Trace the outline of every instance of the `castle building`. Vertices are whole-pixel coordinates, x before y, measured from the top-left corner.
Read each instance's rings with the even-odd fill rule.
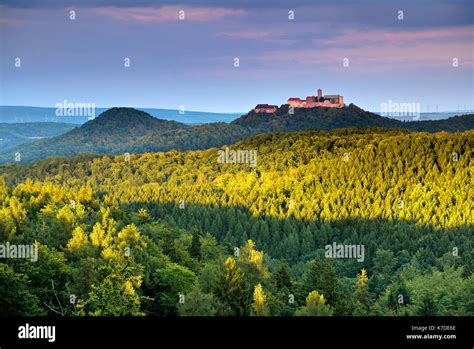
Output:
[[[254,108],[254,111],[258,113],[262,112],[269,113],[273,113],[277,111],[278,110],[278,106],[277,105],[259,104]]]
[[[306,99],[303,99],[292,97],[288,99],[287,104],[290,106],[298,108],[307,108],[322,107],[337,108],[341,108],[345,106],[342,95],[327,95],[323,96],[322,89],[317,89],[317,96],[307,96]],[[278,110],[278,106],[274,105],[262,104],[258,104],[254,109],[255,112],[260,113],[273,113]]]
[[[318,88],[317,92],[317,96],[309,96],[304,100],[297,98],[289,98],[287,104],[294,107],[303,108],[324,107],[341,108],[345,106],[343,100],[343,96],[339,95],[328,95],[322,96],[322,90]]]

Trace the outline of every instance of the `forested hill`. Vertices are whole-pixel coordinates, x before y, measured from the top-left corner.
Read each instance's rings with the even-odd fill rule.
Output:
[[[415,122],[404,122],[403,127],[411,130],[418,131],[436,132],[445,131],[456,132],[461,131],[470,130],[474,129],[474,115],[472,114],[466,115],[454,116],[447,119],[435,120],[426,120]]]
[[[70,293],[77,295],[77,302],[66,309],[73,315],[325,315],[474,315],[472,228],[474,221],[472,202],[472,143],[474,131],[435,134],[366,128],[331,131],[305,131],[259,135],[230,146],[232,150],[257,150],[256,167],[245,163],[219,163],[218,149],[182,152],[176,151],[112,156],[108,155],[45,159],[37,163],[4,165],[0,169],[0,240],[27,244],[37,240],[40,256],[37,263],[7,258],[0,266],[0,314],[53,315],[54,303],[69,304]],[[334,243],[364,247],[364,258],[325,258],[326,246]],[[180,293],[187,298],[184,304],[178,302]],[[288,303],[289,294],[294,296],[294,303]]]
[[[269,131],[273,130],[292,131],[307,129],[314,129],[329,130],[337,128],[354,127],[402,127],[404,124],[397,120],[384,117],[365,111],[351,103],[349,106],[342,108],[326,108],[322,107],[310,108],[293,108],[293,114],[290,114],[290,110],[288,105],[283,105],[274,113],[258,113],[252,110],[247,114],[233,121],[233,124],[255,128],[261,128]]]
[[[96,142],[100,138],[105,136],[111,138],[106,140],[115,143],[122,137],[139,137],[147,134],[150,130],[161,131],[168,131],[186,127],[186,125],[173,121],[164,120],[158,119],[145,112],[132,108],[112,108],[100,114],[100,115],[93,120],[84,124],[80,127],[68,133],[68,137],[73,137],[77,135],[81,137],[89,137],[91,141]]]
[[[166,151],[172,149],[182,150],[197,149],[203,149],[232,143],[253,134],[250,129],[243,128],[239,126],[220,122],[201,125],[191,126],[173,121],[157,119],[142,111],[131,108],[113,108],[104,112],[94,119],[71,131],[57,137],[35,141],[15,147],[4,152],[0,153],[0,163],[14,162],[17,152],[21,157],[21,162],[26,162],[51,156],[70,156],[85,153],[109,154],[140,153],[151,151]]]
[[[474,115],[455,116],[444,120],[422,121],[414,121],[406,122],[378,115],[364,110],[351,103],[349,106],[342,108],[326,108],[322,107],[310,108],[294,108],[291,115],[289,105],[283,105],[274,113],[258,113],[253,110],[237,119],[231,122],[237,125],[259,129],[269,132],[274,130],[291,131],[310,129],[332,130],[337,128],[356,127],[388,127],[403,128],[412,130],[429,132],[448,131],[453,132],[474,129]]]
[[[380,116],[363,110],[352,104],[342,109],[317,107],[310,109],[296,108],[293,115],[288,113],[288,106],[283,106],[274,114],[256,113],[252,111],[230,123],[212,123],[195,126],[191,126],[176,122],[157,119],[146,113],[132,108],[113,108],[104,112],[96,118],[75,129],[60,136],[36,141],[21,145],[0,153],[0,163],[17,161],[19,153],[21,162],[26,162],[50,156],[60,155],[69,156],[84,153],[112,154],[137,153],[156,151],[205,149],[230,144],[256,134],[275,131],[290,131],[312,129],[329,130],[338,128],[357,127],[383,127],[413,129],[419,131],[435,132],[443,130],[448,131],[462,131],[474,128],[474,115],[461,116],[438,121],[404,122]]]

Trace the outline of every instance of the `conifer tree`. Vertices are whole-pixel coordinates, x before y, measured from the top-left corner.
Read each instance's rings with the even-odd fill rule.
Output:
[[[306,298],[306,305],[296,311],[295,315],[300,316],[331,316],[333,313],[331,308],[326,304],[326,300],[323,294],[319,294],[316,290],[310,292]]]
[[[252,307],[255,315],[258,316],[264,316],[268,314],[268,311],[266,307],[266,296],[261,285],[262,284],[257,284],[254,289],[253,298],[253,302]]]

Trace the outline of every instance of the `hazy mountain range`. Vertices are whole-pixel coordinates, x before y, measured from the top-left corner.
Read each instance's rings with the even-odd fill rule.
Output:
[[[29,123],[0,123],[0,152],[14,147],[18,145],[32,141],[32,140],[48,138],[63,134],[77,127],[77,125],[57,122],[33,122]]]
[[[90,120],[87,115],[81,116],[60,116],[56,115],[56,108],[50,107],[11,106],[0,106],[0,123],[20,123],[43,122],[58,122],[74,124],[82,124]],[[139,109],[157,118],[167,120],[172,120],[187,124],[199,124],[213,122],[229,122],[244,113],[217,113],[196,111],[192,111],[172,109],[140,108]],[[111,108],[95,108],[95,116],[96,116]]]
[[[73,124],[82,124],[91,120],[86,116],[60,116],[56,115],[56,108],[50,107],[14,106],[0,106],[0,123],[21,123],[44,122],[57,122]],[[230,113],[220,113],[197,111],[181,111],[177,109],[141,108],[134,108],[143,111],[159,119],[176,121],[187,124],[199,124],[215,122],[230,122],[245,113],[244,112]],[[456,115],[469,114],[473,114],[474,111],[464,111],[421,112],[419,120],[434,120],[445,119]],[[95,108],[95,116],[99,115],[110,108]],[[373,113],[383,116],[385,116],[377,111]],[[402,120],[402,117],[391,117]],[[405,120],[409,120],[408,116]]]

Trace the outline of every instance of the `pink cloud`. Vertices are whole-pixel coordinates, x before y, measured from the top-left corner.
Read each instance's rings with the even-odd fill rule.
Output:
[[[15,20],[6,18],[0,18],[0,25],[11,25],[15,23]]]
[[[281,32],[269,30],[242,30],[240,31],[231,31],[221,32],[217,34],[217,36],[221,36],[233,38],[248,39],[263,39],[273,37]]]
[[[195,67],[182,74],[193,77],[207,77],[241,79],[253,78],[254,79],[283,78],[308,75],[308,71],[329,72],[327,73],[346,72],[363,73],[376,72],[380,74],[398,71],[402,74],[418,74],[416,72],[435,68],[441,71],[455,71],[452,65],[454,57],[459,60],[459,70],[469,70],[473,69],[472,34],[472,26],[467,27],[434,29],[411,32],[379,31],[364,32],[354,31],[343,34],[322,45],[321,41],[313,40],[308,41],[295,39],[288,41],[288,45],[277,44],[272,46],[270,41],[279,39],[271,38],[264,40],[268,43],[262,51],[255,51],[249,54],[239,56],[241,65],[239,69],[231,68],[232,57],[224,56],[213,56],[214,62],[208,67]],[[243,32],[219,34],[223,36],[265,39],[271,37],[271,33],[250,30]],[[346,56],[349,60],[349,68],[343,68],[343,60]]]
[[[387,31],[379,30],[367,32],[351,30],[347,30],[342,34],[334,38],[329,39],[313,40],[313,44],[336,45],[349,45],[360,42],[365,44],[374,43],[380,43],[396,45],[414,43],[420,43],[428,41],[439,41],[443,39],[452,39],[454,42],[464,38],[472,38],[474,30],[474,26],[464,26],[455,28],[451,27],[445,28],[420,30],[408,32],[406,31]]]
[[[89,10],[94,13],[110,17],[116,20],[127,21],[131,21],[143,23],[151,23],[160,22],[179,21],[180,11],[184,11],[184,16],[185,20],[200,22],[218,21],[224,18],[244,15],[245,11],[240,9],[222,8],[189,7],[179,6],[163,6],[158,8],[151,8],[141,7],[127,8],[105,7],[94,8]]]
[[[461,67],[472,66],[472,54],[469,47],[466,43],[422,43],[410,46],[376,45],[364,45],[348,48],[327,48],[323,49],[307,48],[286,50],[268,51],[257,57],[248,57],[249,60],[253,60],[264,61],[268,64],[275,65],[285,65],[290,63],[294,65],[327,65],[342,68],[342,60],[347,57],[349,60],[349,69],[354,69],[372,67],[385,67],[390,70],[396,65],[402,68],[410,68],[417,67],[421,68],[432,67],[449,67],[454,57],[458,58]]]
[[[473,26],[434,29],[411,32],[379,31],[364,32],[356,31],[347,32],[330,40],[313,40],[307,45],[281,49],[269,49],[259,54],[241,58],[242,61],[253,61],[274,67],[291,65],[296,66],[321,66],[342,68],[342,59],[348,57],[351,69],[391,69],[396,66],[403,69],[417,68],[442,67],[447,68],[451,67],[453,58],[458,58],[460,68],[471,68],[473,60],[472,43]]]
[[[0,5],[0,25],[5,26],[17,26],[28,23],[32,23],[33,17],[31,14],[32,10],[22,10],[13,9],[13,10],[5,6]],[[27,14],[20,17],[20,13]]]

